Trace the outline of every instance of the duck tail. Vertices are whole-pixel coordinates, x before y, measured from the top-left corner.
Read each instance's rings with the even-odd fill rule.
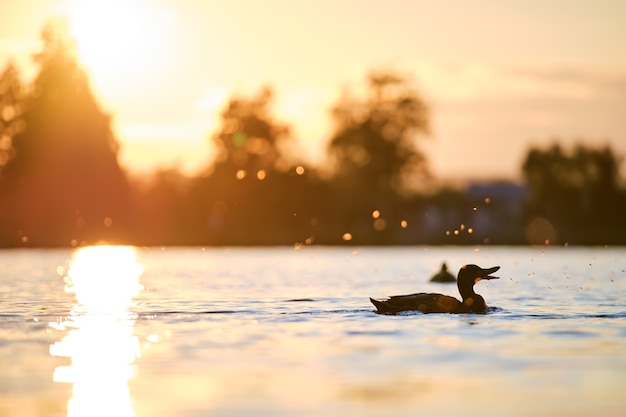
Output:
[[[388,302],[376,300],[370,297],[370,300],[372,304],[376,307],[377,311],[377,313],[385,313],[389,314],[390,313],[392,314],[397,313],[397,310],[387,303]]]

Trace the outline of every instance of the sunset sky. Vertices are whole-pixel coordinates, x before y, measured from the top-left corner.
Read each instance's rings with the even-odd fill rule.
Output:
[[[37,49],[40,30],[48,18],[65,14],[78,43],[81,65],[88,71],[93,88],[103,108],[113,116],[115,132],[122,145],[121,162],[133,173],[145,172],[159,166],[177,165],[189,174],[206,165],[212,156],[208,137],[216,129],[220,110],[232,94],[252,94],[265,84],[275,88],[275,115],[291,125],[301,150],[314,162],[320,162],[331,130],[330,108],[346,88],[360,89],[369,70],[392,69],[411,77],[431,108],[433,135],[421,143],[434,175],[440,178],[519,178],[521,161],[530,145],[547,144],[555,136],[565,144],[584,139],[595,144],[610,144],[618,154],[626,156],[626,1],[616,0],[525,1],[317,0],[236,0],[232,1],[188,0],[0,0],[0,66],[13,59],[27,78],[34,74],[30,57]]]

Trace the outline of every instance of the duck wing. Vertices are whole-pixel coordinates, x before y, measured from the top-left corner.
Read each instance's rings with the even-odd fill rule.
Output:
[[[441,294],[431,293],[416,293],[407,295],[393,296],[385,300],[378,300],[370,299],[373,305],[377,308],[377,312],[382,313],[394,314],[403,311],[419,311],[423,313],[453,313],[458,311],[463,304],[454,297]]]

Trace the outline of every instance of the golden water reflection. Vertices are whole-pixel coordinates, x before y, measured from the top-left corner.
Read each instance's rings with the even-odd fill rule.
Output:
[[[51,327],[68,332],[64,338],[50,346],[51,355],[71,358],[71,365],[56,367],[53,377],[54,382],[73,383],[73,391],[68,403],[68,417],[89,416],[110,416],[123,417],[135,415],[129,389],[128,382],[135,374],[134,362],[140,355],[139,340],[134,334],[134,316],[128,310],[134,297],[141,289],[139,279],[144,267],[137,262],[135,249],[127,246],[93,246],[79,249],[70,261],[65,278],[65,292],[76,294],[76,302],[68,318],[58,322],[49,323]]]

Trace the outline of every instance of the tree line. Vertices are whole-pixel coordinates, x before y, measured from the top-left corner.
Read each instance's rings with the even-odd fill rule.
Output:
[[[345,93],[331,109],[334,127],[326,148],[328,168],[311,167],[287,151],[292,138],[290,126],[272,115],[273,90],[267,87],[250,96],[234,96],[224,105],[219,128],[209,137],[216,149],[216,159],[200,174],[188,178],[175,169],[160,169],[147,180],[131,180],[118,163],[119,146],[111,128],[110,116],[103,112],[92,94],[87,76],[77,62],[71,37],[51,24],[42,31],[44,49],[35,57],[40,69],[32,84],[24,85],[15,66],[8,64],[0,75],[0,247],[43,246],[78,246],[102,241],[141,245],[473,244],[626,244],[626,194],[619,175],[620,158],[608,147],[579,146],[564,150],[555,139],[547,148],[530,148],[521,168],[525,184],[491,184],[462,188],[433,187],[426,156],[419,149],[420,140],[429,134],[430,108],[406,78],[392,71],[371,72],[367,79],[367,94],[361,98]]]

